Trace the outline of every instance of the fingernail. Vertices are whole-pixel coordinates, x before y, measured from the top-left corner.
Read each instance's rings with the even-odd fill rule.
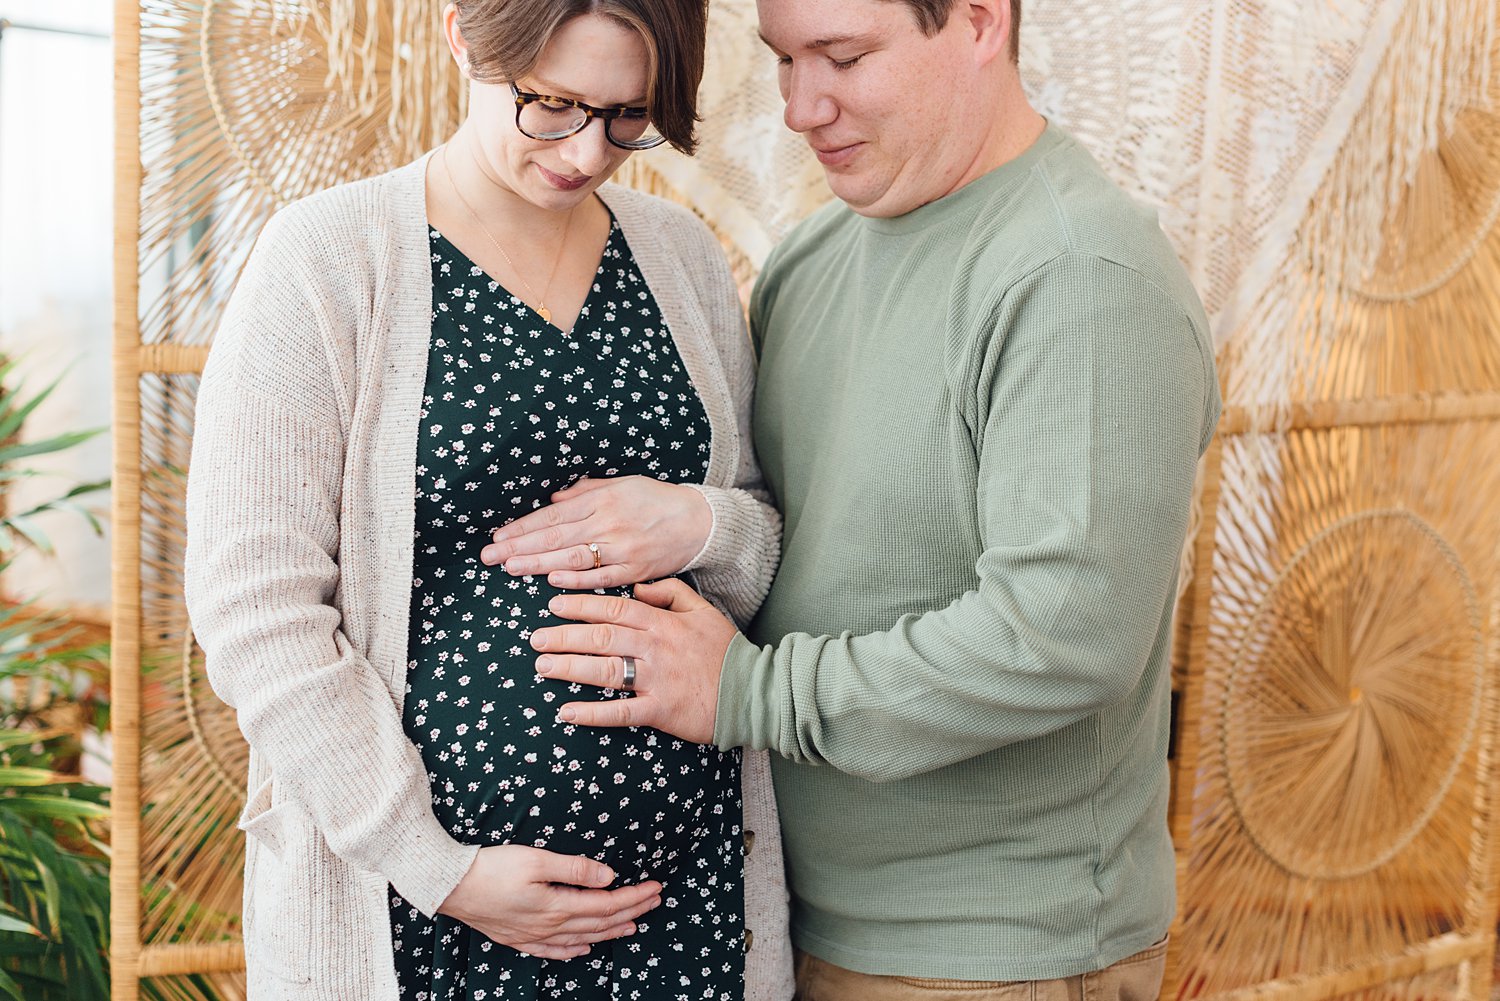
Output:
[[[564,708],[559,711],[559,718],[565,722],[571,722],[575,717],[575,711],[570,708]]]
[[[530,642],[534,649],[543,649],[547,644],[547,637],[545,633],[540,631],[532,634],[530,638]]]
[[[559,613],[561,611],[562,603],[561,598],[555,597],[550,599],[548,604],[549,610],[555,613]]]
[[[481,550],[480,557],[481,561],[488,565],[493,565],[499,561],[498,554],[494,547],[485,547]]]
[[[538,673],[544,675],[549,674],[553,667],[553,659],[547,656],[542,656],[537,659],[536,664],[536,669]]]

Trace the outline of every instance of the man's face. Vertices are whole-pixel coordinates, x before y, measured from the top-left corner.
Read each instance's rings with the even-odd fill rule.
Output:
[[[857,213],[874,217],[896,217],[950,192],[979,154],[982,130],[974,126],[972,101],[979,99],[977,67],[966,3],[956,3],[945,28],[932,38],[923,34],[907,5],[892,0],[758,0],[761,36],[778,58],[786,126],[803,136],[821,161],[832,191]]]

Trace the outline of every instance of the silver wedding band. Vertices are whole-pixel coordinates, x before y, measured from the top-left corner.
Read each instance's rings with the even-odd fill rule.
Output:
[[[635,658],[626,655],[623,659],[623,675],[621,685],[621,690],[626,691],[634,691],[636,676],[636,663]]]

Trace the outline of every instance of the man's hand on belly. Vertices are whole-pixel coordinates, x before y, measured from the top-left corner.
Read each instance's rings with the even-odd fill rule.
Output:
[[[555,596],[548,605],[555,615],[581,623],[540,629],[531,634],[530,643],[543,654],[537,658],[537,673],[551,679],[617,689],[622,688],[625,657],[636,659],[635,698],[564,704],[558,713],[561,721],[590,726],[649,726],[699,744],[712,744],[720,674],[724,655],[737,631],[734,625],[687,585],[675,579],[635,587],[636,601],[618,597],[580,594]]]

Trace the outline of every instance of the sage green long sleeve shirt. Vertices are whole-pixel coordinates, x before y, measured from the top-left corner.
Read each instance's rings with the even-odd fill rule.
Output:
[[[794,940],[801,949],[860,972],[980,980],[1033,980],[1096,970],[1150,945],[1165,933],[1174,912],[1174,863],[1166,826],[1170,622],[1195,469],[1217,421],[1219,398],[1208,325],[1199,301],[1153,215],[1119,192],[1072,137],[1051,126],[1028,152],[948,196],[895,219],[866,219],[835,203],[804,223],[771,256],[753,295],[750,319],[761,354],[754,437],[765,475],[785,515],[782,568],[747,637],[736,637],[724,661],[715,738],[720,745],[771,749],[794,903]]]

